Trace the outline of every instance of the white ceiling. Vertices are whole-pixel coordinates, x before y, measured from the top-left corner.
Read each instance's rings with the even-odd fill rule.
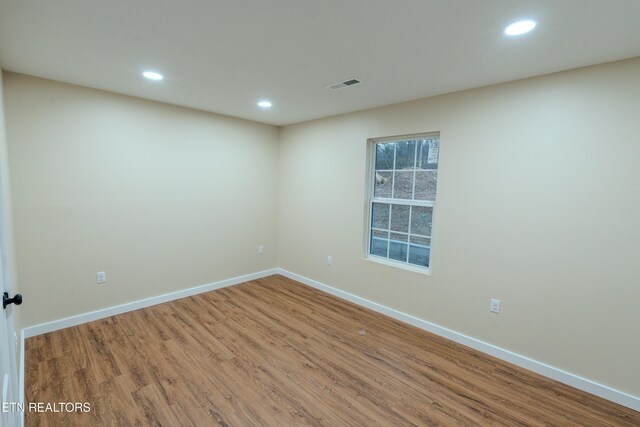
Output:
[[[166,0],[0,0],[0,65],[7,70],[259,121],[282,125],[434,95],[640,55],[640,0]],[[540,25],[529,35],[509,39],[501,33],[505,25],[522,18],[536,19]],[[325,85],[353,77],[360,78],[366,83],[338,91],[326,90]],[[149,82],[139,75],[145,69],[159,70],[166,76],[163,82]],[[264,97],[272,101],[275,107],[267,111],[256,108],[256,102]]]

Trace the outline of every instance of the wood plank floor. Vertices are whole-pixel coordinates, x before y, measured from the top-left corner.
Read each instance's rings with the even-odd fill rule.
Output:
[[[292,425],[337,426],[462,425],[534,425],[640,426],[639,413],[537,375],[280,276],[270,277],[31,338],[26,341],[26,402],[90,401],[91,412],[83,414],[51,413],[27,413],[26,421],[28,426],[155,425],[287,426]]]

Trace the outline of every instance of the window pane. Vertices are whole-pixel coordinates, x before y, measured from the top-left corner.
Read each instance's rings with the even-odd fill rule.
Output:
[[[404,141],[402,142],[396,142],[396,151],[395,170],[409,169],[414,169],[415,159],[416,141]]]
[[[409,254],[408,261],[409,263],[425,267],[429,267],[429,260],[430,250],[431,249],[419,246],[411,245],[409,247]]]
[[[430,246],[430,238],[422,237],[411,235],[410,238],[410,243],[413,243],[425,246]]]
[[[371,245],[371,254],[387,258],[387,254],[388,240],[384,239],[380,239],[373,237],[372,236]]]
[[[394,241],[403,242],[405,242],[405,244],[408,240],[408,236],[407,234],[391,233],[390,235],[390,239]]]
[[[374,196],[377,197],[390,198],[392,194],[391,195],[392,183],[392,172],[375,172],[375,185]]]
[[[373,230],[373,237],[384,239],[388,239],[389,237],[389,232],[387,231]]]
[[[390,242],[389,247],[389,258],[397,260],[406,262],[407,258],[407,244],[392,242]]]
[[[389,229],[389,204],[377,203],[373,203],[372,226],[375,228],[385,229]]]
[[[433,207],[412,206],[411,219],[411,234],[418,234],[424,236],[431,236],[432,218]]]
[[[391,221],[391,225],[390,229],[393,231],[398,231],[408,233],[409,223],[409,218],[410,206],[402,205],[392,205]]]
[[[376,170],[389,170],[393,169],[394,151],[395,143],[380,143],[376,145]]]
[[[425,169],[437,169],[438,165],[439,147],[439,139],[429,139],[420,141],[418,149],[418,168]]]
[[[413,193],[413,178],[414,172],[395,172],[394,183],[394,190],[393,197],[400,199],[412,199]]]
[[[418,200],[435,200],[436,193],[437,171],[435,170],[429,170],[427,171],[417,171],[416,174],[415,199]]]

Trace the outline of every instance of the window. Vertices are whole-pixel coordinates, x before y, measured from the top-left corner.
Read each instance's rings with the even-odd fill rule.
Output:
[[[433,212],[435,202],[440,138],[438,133],[404,138],[378,139],[370,142],[370,189],[368,209],[369,213],[368,248],[367,253],[370,258],[385,258],[391,261],[429,269],[430,264]]]

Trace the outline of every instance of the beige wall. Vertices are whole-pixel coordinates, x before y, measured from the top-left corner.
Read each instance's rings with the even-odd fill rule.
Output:
[[[279,184],[279,266],[371,300],[627,392],[640,396],[640,332],[640,288],[637,269],[640,239],[640,59],[629,60],[288,126],[281,129]],[[433,233],[432,276],[410,272],[362,259],[365,194],[366,138],[434,131],[441,131],[440,171]],[[502,299],[502,314],[489,313],[489,298]],[[325,256],[333,255],[333,268],[325,265]]]
[[[25,297],[22,322],[24,327],[275,267],[277,234],[277,127],[142,100],[6,72],[4,80],[6,112],[14,206],[20,288]],[[98,286],[96,282],[97,271],[107,271],[107,284]],[[260,243],[265,244],[266,254],[258,256],[257,248]]]

